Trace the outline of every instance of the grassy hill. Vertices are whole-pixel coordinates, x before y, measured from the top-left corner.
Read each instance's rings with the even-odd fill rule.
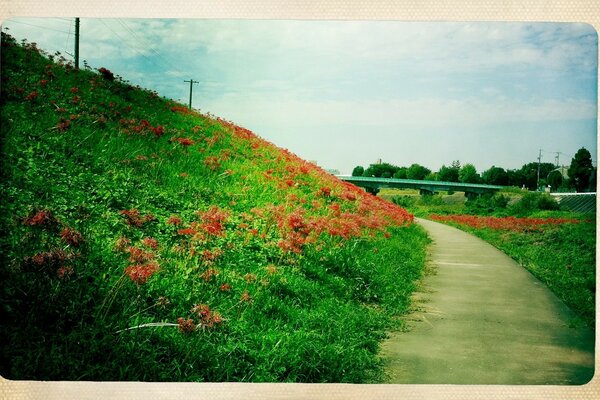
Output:
[[[2,32],[0,234],[1,267],[0,375],[10,379],[63,380],[376,382],[382,380],[382,364],[377,352],[386,330],[399,325],[398,316],[407,310],[411,293],[424,265],[426,237],[405,209],[363,192],[231,122],[199,113],[142,88],[132,86],[104,68],[76,70],[58,55],[47,55],[33,44],[19,43]]]

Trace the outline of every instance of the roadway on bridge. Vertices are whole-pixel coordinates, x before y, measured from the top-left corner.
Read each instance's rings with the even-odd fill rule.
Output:
[[[489,244],[458,229],[430,221],[418,219],[419,223],[427,230],[433,242],[430,248],[430,265],[434,271],[423,279],[422,288],[416,295],[415,311],[409,316],[410,331],[393,334],[383,345],[382,353],[387,360],[387,370],[391,383],[466,384],[548,384],[559,385],[587,383],[594,374],[594,332],[578,323],[574,314],[544,285],[509,257]]]

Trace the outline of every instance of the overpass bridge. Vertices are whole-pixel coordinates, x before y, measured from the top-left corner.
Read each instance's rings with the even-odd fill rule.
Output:
[[[342,180],[363,188],[369,192],[375,194],[382,188],[403,188],[418,189],[420,193],[426,195],[441,191],[460,191],[464,192],[467,198],[475,197],[484,193],[493,193],[503,188],[503,186],[439,181],[400,179],[388,178],[365,177],[351,176],[336,176]]]

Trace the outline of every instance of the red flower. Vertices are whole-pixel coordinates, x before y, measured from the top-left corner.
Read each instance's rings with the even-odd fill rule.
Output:
[[[197,231],[191,228],[184,228],[186,229],[182,229],[178,230],[178,234],[181,235],[194,235],[198,232]]]
[[[208,269],[201,274],[201,278],[206,282],[209,282],[213,277],[218,275],[218,271],[214,269],[210,268],[212,269]]]
[[[113,73],[109,70],[103,67],[102,67],[98,69],[104,79],[110,81],[114,81],[115,78]]]
[[[68,227],[67,227],[62,230],[61,235],[61,239],[65,241],[68,244],[76,247],[83,243],[84,239],[80,232],[79,232]]]
[[[328,187],[321,187],[317,195],[319,195],[325,197],[329,197],[331,193],[331,189]]]
[[[180,218],[176,216],[172,216],[167,220],[167,224],[172,225],[180,225],[182,221],[181,218]]]
[[[141,227],[145,222],[154,220],[156,218],[151,214],[147,214],[146,216],[142,217],[137,209],[133,209],[129,210],[124,210],[119,213],[124,216],[128,225],[137,227]]]
[[[160,125],[159,126],[152,128],[153,133],[158,137],[162,136],[164,133],[164,127]]]
[[[223,253],[221,249],[216,249],[212,251],[211,250],[205,249],[202,253],[202,257],[205,262],[211,262],[215,260],[223,254]]]
[[[74,269],[70,266],[63,266],[59,268],[58,267],[57,274],[58,278],[62,280],[66,280],[74,273]]]
[[[220,167],[220,163],[217,157],[213,156],[209,156],[205,158],[204,163],[210,170],[214,171],[218,169]]]
[[[143,263],[154,259],[154,255],[155,254],[150,251],[145,251],[139,248],[133,246],[128,248],[129,254],[130,254],[129,261],[135,263]]]
[[[244,291],[242,295],[241,296],[240,300],[243,302],[248,302],[248,303],[252,301],[252,297],[249,295],[248,291]]]
[[[180,332],[183,333],[188,333],[193,332],[196,328],[195,324],[194,324],[193,320],[189,319],[186,320],[180,317],[177,321],[179,326],[178,327]]]
[[[61,118],[59,121],[59,122],[56,127],[59,131],[63,132],[70,128],[70,124],[71,126],[71,121],[67,119]]]
[[[183,146],[190,146],[194,144],[195,143],[194,140],[193,140],[189,138],[177,138],[176,140]]]
[[[150,237],[147,237],[142,240],[143,244],[153,249],[156,249],[158,245],[158,241],[154,238]]]
[[[131,280],[137,284],[144,284],[153,274],[159,270],[159,265],[155,263],[148,263],[150,264],[138,265],[132,265],[126,268],[125,273],[129,276]]]
[[[40,94],[36,91],[31,91],[25,98],[25,100],[30,101],[34,101],[39,95]]]
[[[128,249],[131,242],[130,240],[123,236],[122,236],[118,238],[115,244],[115,249],[118,251],[125,251]]]
[[[227,283],[220,285],[219,290],[223,292],[229,292],[231,290],[231,286]]]
[[[77,87],[73,87],[70,89],[71,93],[75,94],[79,92],[79,89]]]
[[[24,221],[25,225],[34,226],[48,226],[57,223],[56,219],[48,210],[42,210],[30,216]]]

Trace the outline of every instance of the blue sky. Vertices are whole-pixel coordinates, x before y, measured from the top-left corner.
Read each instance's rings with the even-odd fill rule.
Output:
[[[597,164],[597,33],[587,24],[529,23],[494,23],[359,21],[271,21],[267,20],[81,19],[81,55],[93,68],[106,67],[133,83],[159,91],[161,95],[188,103],[189,78],[201,82],[194,86],[193,107],[230,120],[253,131],[268,140],[326,168],[348,173],[357,165],[367,166],[379,159],[404,167],[416,162],[435,170],[456,160],[474,164],[480,172],[494,165],[512,169],[536,160],[541,147],[542,161],[554,163],[558,151],[560,164],[568,165],[578,148],[586,147]],[[47,51],[72,52],[73,20],[68,18],[15,18],[2,23],[14,37],[34,42]]]

